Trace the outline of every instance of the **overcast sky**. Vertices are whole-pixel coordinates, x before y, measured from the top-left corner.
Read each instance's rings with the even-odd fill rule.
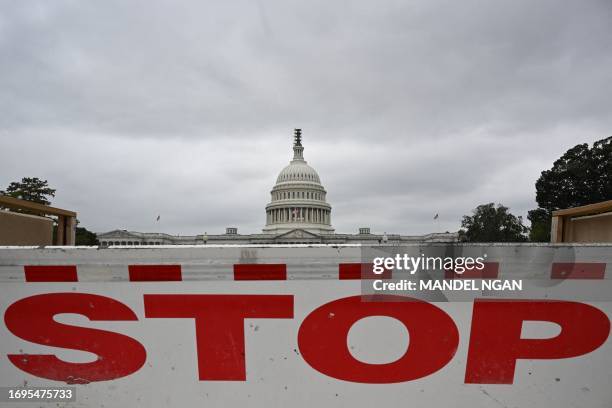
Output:
[[[337,232],[356,232],[359,226],[370,226],[373,232],[416,234],[459,229],[462,216],[481,203],[502,202],[519,216],[536,206],[534,182],[561,154],[578,143],[591,143],[612,134],[612,1],[334,1],[95,1],[0,1],[0,189],[25,176],[44,178],[58,191],[52,204],[77,211],[82,225],[97,232],[120,229],[178,234],[217,233],[236,225],[240,232],[259,232],[265,223],[265,207],[278,172],[291,160],[292,128],[303,127],[305,159],[318,171],[332,207],[332,220]]]

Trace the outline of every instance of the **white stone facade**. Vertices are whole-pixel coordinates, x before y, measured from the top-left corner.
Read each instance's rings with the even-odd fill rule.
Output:
[[[361,227],[358,234],[339,234],[334,232],[331,220],[331,206],[326,200],[327,192],[321,183],[318,173],[304,160],[301,130],[295,128],[292,160],[279,174],[271,191],[271,200],[266,206],[266,223],[261,234],[240,235],[236,227],[227,227],[225,234],[186,236],[176,236],[160,233],[145,233],[122,230],[118,230],[97,234],[101,246],[125,245],[236,244],[336,244],[357,243],[370,245],[383,244],[396,244],[426,242],[454,242],[458,240],[457,233],[437,233],[424,235],[410,236],[395,234],[372,234],[368,227]]]
[[[263,233],[279,234],[299,229],[318,234],[331,234],[334,230],[331,225],[331,207],[326,201],[326,191],[322,185],[318,174],[304,159],[303,153],[304,149],[301,142],[301,130],[296,128],[293,148],[294,154],[293,160],[281,171],[271,192],[271,201],[266,207],[266,224]]]

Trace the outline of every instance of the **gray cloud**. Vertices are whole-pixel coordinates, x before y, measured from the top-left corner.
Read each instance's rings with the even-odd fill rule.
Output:
[[[350,232],[365,224],[377,231],[417,233],[458,229],[461,216],[483,202],[500,201],[522,216],[534,205],[534,182],[568,147],[606,137],[611,133],[612,33],[612,6],[607,0],[572,3],[558,1],[456,2],[445,1],[397,2],[274,2],[262,0],[218,3],[186,1],[125,2],[25,1],[0,4],[0,187],[24,176],[45,177],[59,191],[54,204],[76,209],[83,224],[97,231],[120,228],[188,234],[219,231],[231,224],[248,233],[260,230],[265,218],[263,209],[277,174],[290,158],[291,128],[304,127],[306,159],[319,171],[333,208],[333,222],[339,232]]]

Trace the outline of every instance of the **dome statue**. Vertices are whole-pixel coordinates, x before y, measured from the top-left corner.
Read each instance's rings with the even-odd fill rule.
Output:
[[[294,129],[294,137],[293,150],[294,154],[293,159],[279,174],[275,184],[271,191],[271,201],[266,206],[266,225],[263,230],[264,233],[282,233],[298,229],[320,234],[329,234],[334,232],[331,222],[331,207],[326,201],[326,191],[321,183],[318,173],[304,160],[301,129]]]

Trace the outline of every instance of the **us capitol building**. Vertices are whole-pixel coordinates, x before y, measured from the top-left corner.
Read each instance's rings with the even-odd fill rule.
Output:
[[[429,242],[453,242],[458,240],[457,233],[435,233],[424,235],[410,236],[395,234],[372,234],[369,227],[361,227],[357,234],[336,234],[331,221],[331,206],[326,200],[326,191],[322,184],[318,174],[304,159],[301,129],[294,129],[293,159],[279,174],[271,191],[271,200],[266,206],[266,223],[261,234],[239,234],[237,228],[229,226],[223,234],[205,234],[193,236],[177,236],[161,233],[145,233],[123,230],[118,230],[97,234],[101,246],[120,245],[170,245],[241,244],[345,244],[351,243],[372,245],[379,244],[395,244]]]

